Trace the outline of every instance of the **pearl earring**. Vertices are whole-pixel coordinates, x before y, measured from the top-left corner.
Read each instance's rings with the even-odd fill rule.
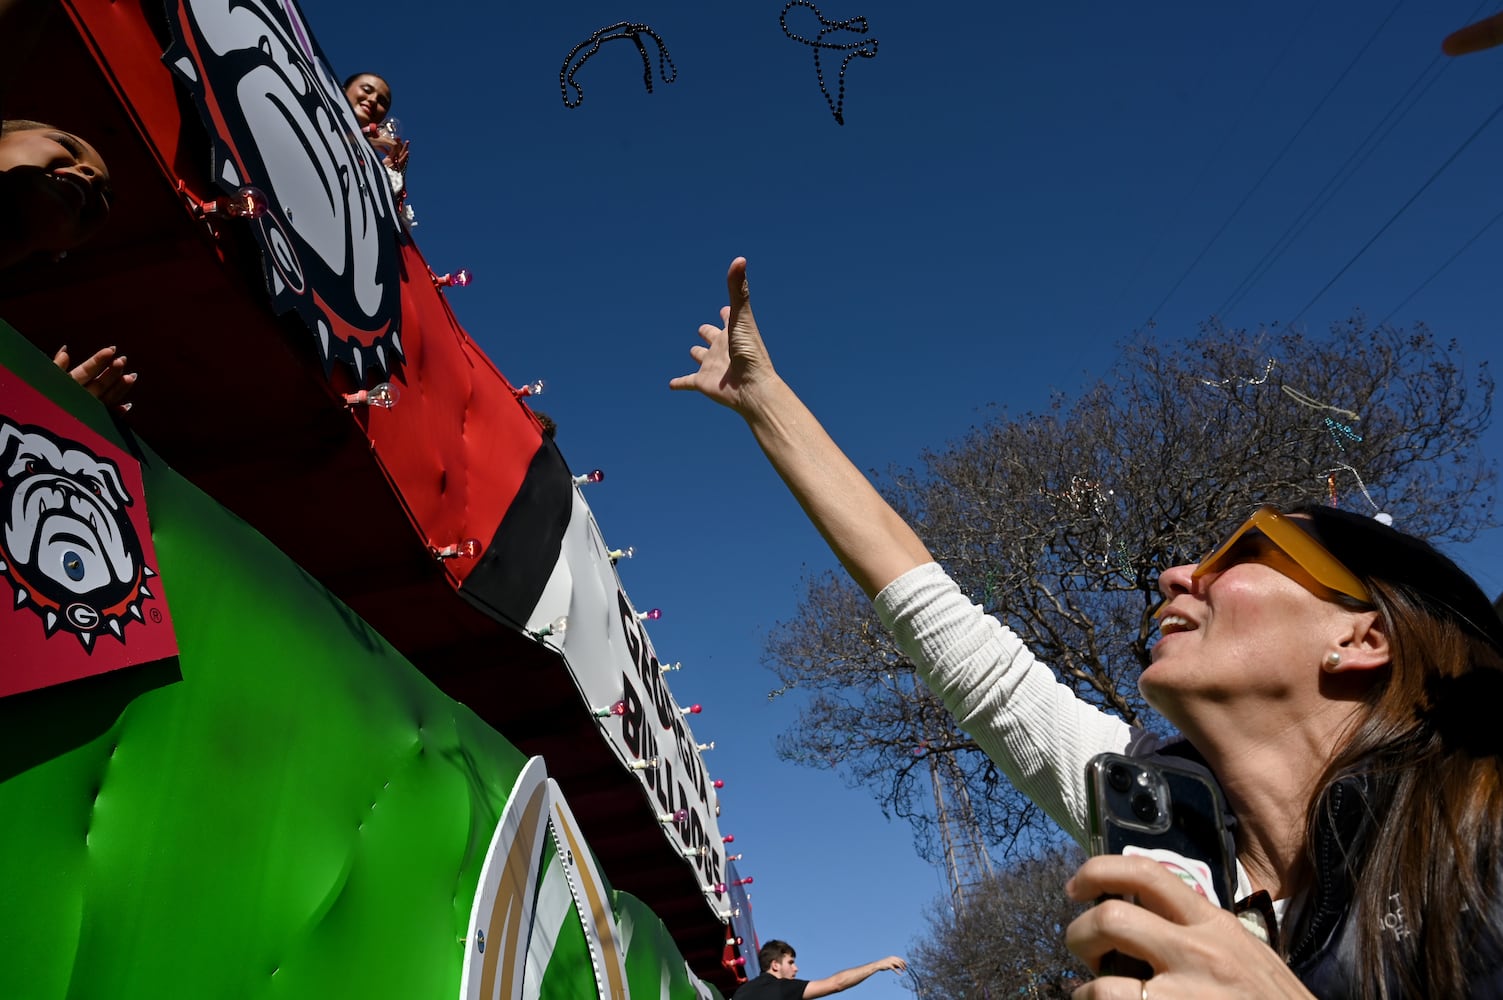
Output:
[[[1323,666],[1329,671],[1335,671],[1339,670],[1342,662],[1342,657],[1339,652],[1333,651],[1326,655],[1323,661]]]

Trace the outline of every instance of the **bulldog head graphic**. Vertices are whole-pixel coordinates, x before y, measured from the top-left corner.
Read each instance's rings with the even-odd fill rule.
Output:
[[[154,573],[143,562],[141,545],[126,510],[133,502],[123,486],[118,466],[76,443],[34,426],[17,424],[0,417],[0,515],[4,515],[0,539],[0,573],[12,583],[17,608],[28,606],[41,617],[49,636],[60,630],[73,633],[90,650],[95,634],[106,630],[122,640],[125,621],[140,617],[140,599],[152,596],[143,582]]]

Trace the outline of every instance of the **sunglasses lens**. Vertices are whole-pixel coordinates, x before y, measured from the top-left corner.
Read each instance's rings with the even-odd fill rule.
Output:
[[[1371,598],[1365,586],[1345,565],[1291,519],[1282,516],[1275,508],[1265,506],[1234,531],[1197,566],[1193,576],[1198,577],[1206,573],[1219,570],[1235,562],[1258,558],[1260,553],[1275,549],[1312,577],[1315,583],[1332,591],[1370,603]]]

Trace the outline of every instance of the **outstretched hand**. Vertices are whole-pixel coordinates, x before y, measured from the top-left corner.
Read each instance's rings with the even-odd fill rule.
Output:
[[[70,357],[66,347],[59,348],[52,361],[58,368],[69,373],[73,380],[106,405],[120,412],[127,412],[132,405],[124,399],[137,381],[138,375],[134,372],[126,373],[126,356],[118,354],[114,346],[100,349],[76,366],[70,368]]]
[[[721,309],[721,328],[707,323],[699,328],[699,335],[706,343],[690,348],[691,358],[699,364],[699,371],[672,379],[669,388],[676,390],[696,390],[719,403],[744,414],[758,386],[776,377],[751,309],[745,259],[738,257],[731,264],[727,273],[727,285],[730,304]]]
[[[1107,952],[1116,951],[1148,961],[1155,973],[1148,981],[1105,975],[1077,989],[1073,1000],[1174,1000],[1257,997],[1267,1000],[1310,1000],[1311,996],[1287,965],[1272,949],[1245,930],[1235,916],[1202,897],[1161,864],[1148,858],[1102,855],[1087,860],[1065,887],[1070,899],[1087,903],[1105,895],[1137,898],[1137,905],[1119,897],[1099,903],[1074,920],[1066,930],[1066,946],[1094,970]]]

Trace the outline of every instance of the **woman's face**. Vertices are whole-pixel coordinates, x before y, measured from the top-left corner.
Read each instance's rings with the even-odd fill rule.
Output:
[[[77,247],[100,228],[108,215],[111,195],[108,170],[99,154],[89,143],[65,131],[49,128],[15,130],[0,137],[0,171],[13,196],[8,199],[20,213],[20,220],[11,220],[26,236],[34,251],[59,252]]]
[[[353,80],[344,91],[354,111],[357,121],[362,127],[379,123],[384,120],[390,108],[391,98],[390,88],[384,80],[372,74],[362,74]]]
[[[1327,598],[1321,588],[1296,562],[1261,535],[1251,534],[1211,572],[1192,577],[1195,565],[1177,566],[1161,574],[1160,587],[1167,601],[1159,614],[1160,639],[1152,651],[1152,665],[1140,677],[1140,689],[1153,706],[1177,725],[1194,719],[1199,706],[1210,703],[1267,711],[1270,706],[1300,697],[1320,697],[1322,659],[1339,646],[1356,613]]]

